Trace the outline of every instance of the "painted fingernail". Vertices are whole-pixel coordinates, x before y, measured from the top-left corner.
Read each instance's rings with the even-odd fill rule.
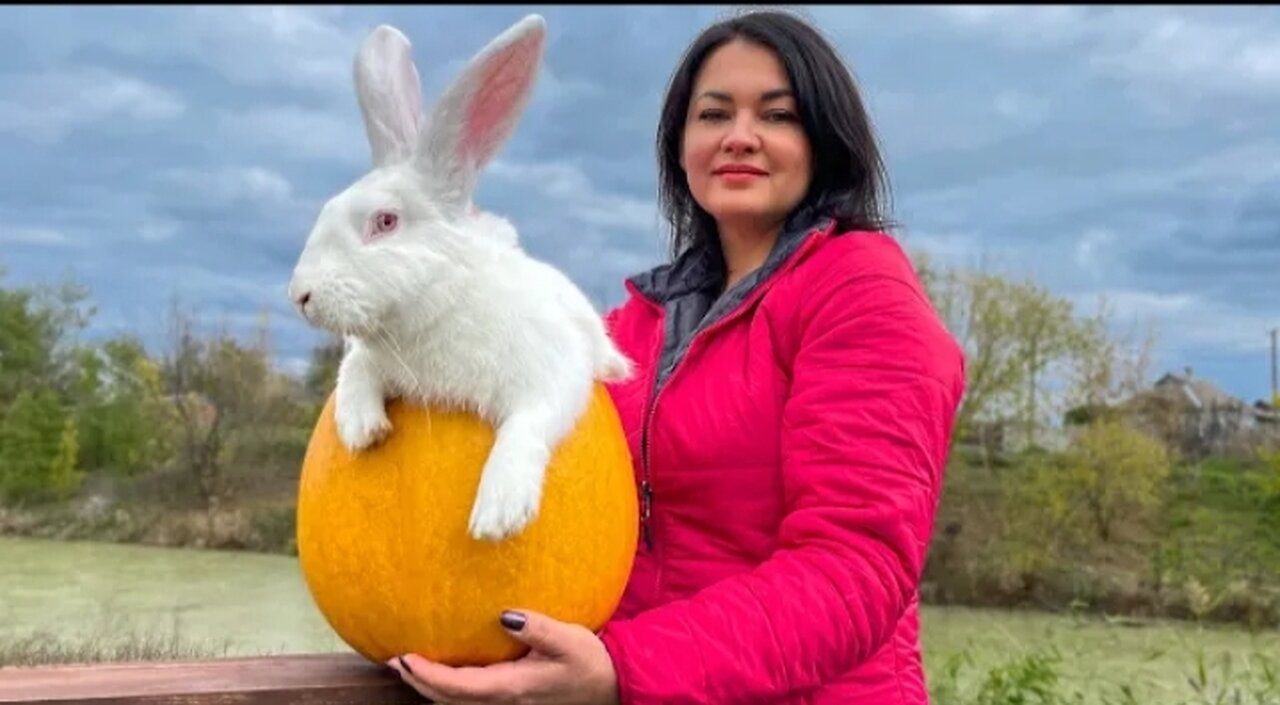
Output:
[[[520,631],[525,626],[526,620],[525,616],[517,612],[511,611],[504,611],[500,617],[500,621],[503,626],[513,631]]]
[[[405,660],[403,656],[398,656],[398,661],[402,668],[404,668],[408,673],[413,674],[413,670],[412,669]]]

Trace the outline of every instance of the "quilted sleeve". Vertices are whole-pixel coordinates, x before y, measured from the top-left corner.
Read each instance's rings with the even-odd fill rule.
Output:
[[[963,389],[963,357],[917,288],[894,276],[881,274],[853,277],[836,275],[810,283],[794,325],[795,355],[781,433],[786,513],[781,525],[779,550],[752,571],[714,584],[694,596],[607,624],[600,634],[615,663],[623,705],[773,702],[809,691],[867,659],[886,643],[917,588],[933,527],[954,417]]]

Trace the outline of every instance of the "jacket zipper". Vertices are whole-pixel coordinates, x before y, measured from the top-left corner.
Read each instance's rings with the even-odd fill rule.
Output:
[[[651,521],[654,494],[651,480],[650,459],[650,432],[658,401],[685,361],[694,352],[694,347],[705,335],[732,320],[761,294],[766,283],[792,267],[815,242],[815,238],[810,238],[788,257],[786,262],[771,274],[766,281],[759,282],[755,290],[742,300],[737,306],[703,329],[695,333],[688,345],[683,356],[678,360],[666,379],[651,396],[645,414],[642,435],[641,524],[641,534],[647,550],[651,552],[655,550]],[[659,340],[659,351],[665,341]],[[657,579],[660,582],[660,573]]]
[[[656,394],[651,397],[649,406],[645,415],[642,440],[642,461],[643,475],[641,485],[641,533],[647,550],[651,552],[654,550],[654,544],[650,519],[652,511],[653,495],[652,485],[650,481],[649,428],[653,413],[656,408],[657,397],[662,393],[660,389]]]
[[[642,432],[642,477],[640,490],[641,494],[641,535],[647,551],[652,552],[655,548],[651,524],[653,497],[650,469],[650,434],[651,422],[656,410],[657,402],[666,386],[665,382],[655,390],[651,387],[643,419]],[[660,338],[657,345],[659,360],[665,339]],[[655,383],[662,370],[655,370],[654,375]],[[666,316],[665,308],[653,301],[659,309]],[[668,383],[672,375],[667,375]]]
[[[650,440],[652,421],[656,413],[657,405],[663,391],[667,388],[686,360],[693,353],[695,345],[707,334],[730,321],[751,302],[757,297],[753,294],[745,299],[735,308],[710,325],[694,334],[687,347],[683,356],[677,362],[660,387],[653,393],[646,411],[642,437],[643,474],[641,484],[642,516],[642,533],[647,549],[651,551],[655,548],[650,521],[654,495],[651,480],[650,457]]]
[[[710,325],[695,334],[689,343],[683,356],[677,362],[662,384],[651,397],[645,416],[642,439],[643,471],[641,486],[642,507],[641,511],[642,525],[642,534],[647,550],[654,551],[655,545],[650,519],[652,512],[654,494],[651,481],[650,460],[650,440],[652,420],[656,413],[658,401],[684,363],[694,351],[694,347],[705,335],[731,320],[751,301],[755,298],[754,294],[744,300],[735,308]]]

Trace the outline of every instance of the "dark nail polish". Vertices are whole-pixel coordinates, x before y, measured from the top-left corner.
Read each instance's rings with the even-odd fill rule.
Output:
[[[402,668],[409,673],[413,675],[413,670],[408,664],[402,656],[398,656],[398,661]]]
[[[525,616],[519,613],[511,611],[504,611],[500,617],[500,621],[503,626],[514,631],[520,631],[525,626],[526,620]]]

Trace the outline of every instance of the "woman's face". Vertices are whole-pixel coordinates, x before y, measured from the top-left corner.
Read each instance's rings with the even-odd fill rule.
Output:
[[[784,67],[770,49],[736,38],[713,52],[703,64],[695,80],[683,136],[681,163],[694,199],[723,226],[727,224],[752,228],[771,228],[779,225],[804,197],[811,179],[811,151]]]

